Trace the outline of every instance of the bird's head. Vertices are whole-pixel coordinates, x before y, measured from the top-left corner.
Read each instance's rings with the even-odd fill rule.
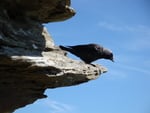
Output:
[[[114,61],[113,55],[112,51],[104,48],[103,51],[103,56],[104,58],[112,61],[113,63]]]
[[[114,62],[113,53],[111,53],[109,59],[113,62]]]

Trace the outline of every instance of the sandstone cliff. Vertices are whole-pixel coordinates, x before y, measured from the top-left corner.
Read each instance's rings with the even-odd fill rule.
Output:
[[[90,80],[96,79],[100,74],[106,72],[106,69],[101,66],[97,65],[94,66],[86,64],[81,61],[76,61],[66,57],[66,53],[58,48],[54,43],[51,36],[47,32],[46,28],[43,27],[42,23],[61,21],[63,21],[75,15],[75,11],[70,7],[70,0],[31,0],[14,0],[7,0],[3,1],[0,1],[0,60],[0,113],[12,113],[16,109],[32,103],[38,99],[47,97],[43,94],[46,88],[54,88],[75,85],[86,82]]]

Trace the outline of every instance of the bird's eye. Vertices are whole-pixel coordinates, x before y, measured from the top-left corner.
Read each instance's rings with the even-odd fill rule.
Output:
[[[96,50],[100,50],[100,48],[96,46],[95,48]]]

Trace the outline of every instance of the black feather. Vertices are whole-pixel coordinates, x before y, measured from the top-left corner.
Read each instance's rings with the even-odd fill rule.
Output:
[[[84,61],[84,62],[89,64],[94,61],[100,59],[105,58],[103,59],[108,59],[113,61],[113,53],[107,49],[102,47],[103,46],[101,46],[97,44],[87,44],[83,45],[69,46],[61,46],[63,45],[59,46],[59,47],[63,50],[67,51],[77,56]]]

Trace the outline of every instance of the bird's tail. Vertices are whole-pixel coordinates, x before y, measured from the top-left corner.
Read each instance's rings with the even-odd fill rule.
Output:
[[[61,45],[59,47],[63,50],[68,51],[71,50],[69,49],[71,48],[67,47]]]

